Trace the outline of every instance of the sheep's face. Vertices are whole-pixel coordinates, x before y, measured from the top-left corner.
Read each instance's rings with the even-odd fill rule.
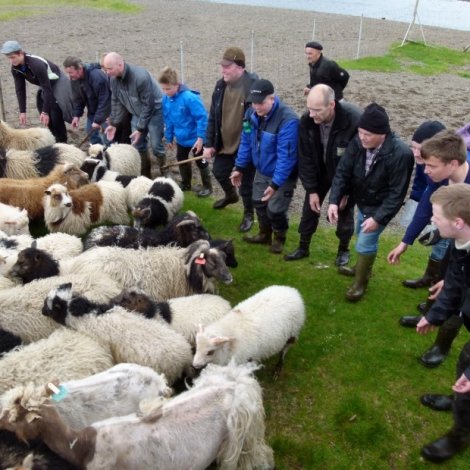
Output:
[[[62,177],[59,182],[67,185],[67,187],[71,189],[75,189],[79,187],[89,183],[89,179],[88,174],[81,170],[77,165],[71,164],[67,164],[64,168],[64,173]]]
[[[104,160],[104,151],[105,147],[101,144],[93,144],[92,146],[91,144],[88,150],[88,155],[92,158],[99,160]]]
[[[90,180],[93,180],[93,176],[96,169],[100,164],[101,162],[98,160],[94,158],[86,158],[82,164],[81,166],[81,170],[85,172],[88,176]]]
[[[11,275],[21,278],[25,283],[37,278],[46,277],[57,274],[58,268],[57,263],[52,259],[48,253],[34,247],[30,247],[23,250],[18,253],[17,260],[10,270]]]
[[[151,209],[148,207],[144,207],[139,201],[139,203],[134,210],[132,214],[134,219],[134,225],[136,228],[143,227],[150,225]]]
[[[48,220],[52,223],[56,223],[64,219],[72,209],[73,201],[65,186],[58,184],[54,184],[48,188],[45,192],[44,205],[48,213]]]
[[[200,254],[198,258],[194,261],[199,264],[198,260],[204,259],[205,260],[204,264],[201,264],[205,273],[208,278],[214,278],[221,281],[226,284],[230,284],[233,280],[233,277],[228,268],[225,261],[226,258],[224,253],[219,250],[214,248],[211,248]]]
[[[196,336],[196,351],[192,365],[195,369],[202,369],[208,364],[212,363],[222,365],[228,364],[230,357],[230,350],[234,342],[234,338],[225,336],[209,336],[200,329]]]
[[[50,291],[44,302],[42,313],[44,315],[63,325],[67,324],[66,323],[67,309],[72,297],[71,283],[61,285],[57,288]]]
[[[112,304],[121,306],[127,310],[140,313],[147,317],[150,311],[153,310],[153,302],[144,292],[137,289],[125,289],[115,298],[111,300]]]

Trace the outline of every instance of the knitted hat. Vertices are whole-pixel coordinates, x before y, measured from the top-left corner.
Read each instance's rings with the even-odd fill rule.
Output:
[[[310,48],[315,49],[321,51],[323,50],[323,46],[318,42],[314,41],[311,41],[306,43],[305,48]]]
[[[245,54],[240,48],[236,47],[230,47],[224,52],[221,62],[220,60],[220,65],[227,66],[231,65],[233,62],[242,67],[245,67]]]
[[[444,125],[438,121],[425,121],[417,128],[413,135],[411,140],[419,144],[421,144],[423,141],[432,137],[440,131],[446,128]]]
[[[384,108],[376,103],[371,103],[365,108],[363,113],[360,118],[358,123],[358,127],[363,129],[374,134],[387,134],[391,131],[389,123],[389,118]]]

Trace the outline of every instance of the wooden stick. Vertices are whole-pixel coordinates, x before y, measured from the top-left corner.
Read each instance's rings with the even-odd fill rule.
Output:
[[[190,158],[172,163],[167,164],[161,167],[161,169],[166,169],[173,166],[178,166],[183,164],[192,162],[204,159],[205,158],[202,154],[201,156]]]
[[[78,146],[79,149],[84,143],[88,141],[92,134],[97,130],[100,130],[92,127],[85,137]]]

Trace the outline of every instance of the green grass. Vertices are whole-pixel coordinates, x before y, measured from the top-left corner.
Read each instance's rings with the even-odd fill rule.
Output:
[[[457,74],[466,78],[470,78],[470,54],[452,49],[439,46],[430,45],[426,46],[422,43],[409,42],[402,47],[396,44],[392,45],[389,51],[386,55],[378,57],[366,57],[355,60],[344,60],[340,61],[341,65],[348,69],[363,70],[367,71],[388,73],[393,72],[410,72],[422,75],[435,75],[444,73]]]
[[[422,275],[429,251],[416,245],[402,256],[402,265],[390,266],[385,262],[386,253],[400,241],[400,235],[385,232],[382,238],[378,257],[366,296],[360,303],[352,304],[344,300],[344,293],[351,280],[338,275],[333,263],[336,254],[337,240],[331,227],[320,228],[312,241],[310,258],[288,264],[279,256],[268,253],[266,246],[254,246],[243,242],[237,228],[241,218],[240,209],[230,206],[221,211],[214,211],[211,206],[213,200],[186,195],[185,209],[191,209],[201,216],[204,224],[216,238],[234,238],[239,266],[232,270],[234,281],[230,286],[220,286],[220,293],[234,304],[269,285],[282,284],[296,287],[302,293],[307,309],[307,320],[298,343],[289,351],[284,369],[278,381],[272,379],[272,370],[277,358],[268,361],[258,375],[263,388],[268,442],[274,448],[277,470],[316,469],[405,469],[423,468],[425,464],[418,453],[422,445],[438,437],[450,428],[451,414],[430,411],[419,403],[419,395],[429,392],[449,393],[453,384],[456,359],[467,333],[462,332],[443,366],[433,370],[422,367],[417,359],[434,341],[434,333],[425,338],[397,325],[400,315],[416,312],[415,306],[425,299],[425,290],[407,289],[401,286],[401,280]],[[440,468],[468,469],[469,451]],[[297,226],[294,222],[289,230],[286,251],[294,249],[298,241]]]

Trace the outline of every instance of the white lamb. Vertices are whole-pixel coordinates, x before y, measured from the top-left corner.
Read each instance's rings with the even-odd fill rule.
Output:
[[[53,378],[61,377],[64,381],[83,378],[110,368],[114,365],[110,349],[104,343],[100,343],[88,336],[66,328],[60,328],[53,332],[48,337],[27,345],[15,349],[5,354],[0,360],[0,394],[18,385],[24,385],[31,382],[40,385],[47,383]]]
[[[90,157],[106,162],[107,168],[122,175],[129,176],[139,176],[141,173],[141,162],[139,152],[134,146],[126,144],[118,144],[116,143],[107,148],[101,144],[96,144],[89,146],[88,153]]]
[[[170,385],[180,378],[185,370],[189,370],[192,354],[190,345],[182,336],[164,324],[146,319],[135,315],[121,307],[94,303],[84,297],[73,294],[71,282],[60,286],[49,293],[44,302],[42,313],[61,324],[88,335],[99,341],[110,345],[115,362],[130,362],[151,367],[158,372],[165,374]]]
[[[26,129],[17,129],[10,127],[5,121],[0,121],[0,146],[6,149],[29,150],[37,149],[45,146],[55,144],[55,138],[48,128],[37,127]]]
[[[196,336],[196,351],[193,361],[193,368],[200,369],[209,363],[225,365],[232,359],[237,363],[243,363],[251,360],[260,361],[277,353],[281,353],[276,369],[276,375],[280,372],[286,352],[290,346],[298,337],[305,320],[305,309],[303,300],[298,290],[291,287],[274,285],[264,289],[240,303],[218,321],[200,329]]]
[[[5,204],[0,202],[0,231],[1,231],[8,235],[20,235],[24,234],[29,235],[29,219],[28,214],[26,209],[22,209]]]
[[[44,300],[51,289],[60,285],[65,282],[72,282],[77,292],[96,302],[107,302],[121,291],[121,287],[101,273],[94,276],[80,275],[57,276],[36,280],[24,285],[11,287],[0,291],[0,328],[16,335],[21,338],[24,343],[32,342],[47,337],[58,327],[57,323],[41,314]]]

